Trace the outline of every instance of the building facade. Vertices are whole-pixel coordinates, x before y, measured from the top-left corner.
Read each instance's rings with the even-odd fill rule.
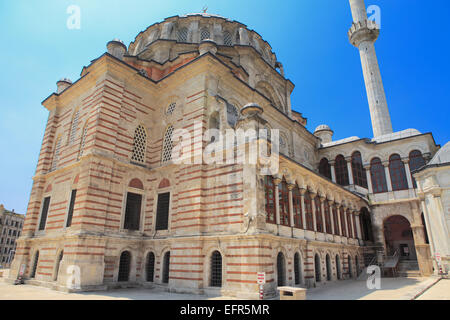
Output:
[[[0,265],[4,268],[8,268],[13,260],[16,249],[16,241],[21,234],[22,229],[25,218],[25,216],[21,214],[15,213],[14,210],[6,210],[2,204],[0,204]]]
[[[400,251],[405,258],[417,260],[423,275],[432,273],[430,248],[426,242],[419,201],[411,172],[439,150],[431,134],[410,130],[394,133],[389,129],[387,104],[379,105],[384,92],[373,46],[373,28],[361,11],[362,0],[349,2],[358,16],[349,32],[351,42],[370,55],[362,64],[373,72],[365,72],[370,107],[379,126],[373,139],[351,138],[333,142],[329,126],[319,126],[313,134],[306,129],[306,118],[291,108],[290,96],[295,86],[285,77],[283,67],[269,45],[259,34],[236,21],[205,13],[171,17],[146,29],[127,47],[119,39],[108,42],[107,52],[83,69],[79,80],[73,83],[67,79],[59,80],[57,91],[42,102],[49,114],[23,230],[10,274],[12,281],[23,265],[27,282],[64,290],[87,290],[127,285],[156,286],[179,292],[213,293],[248,298],[258,298],[257,272],[265,272],[267,281],[264,287],[266,296],[275,295],[277,286],[286,285],[311,287],[358,276],[380,249],[388,256]],[[253,143],[260,147],[267,145],[277,154],[276,171],[262,173],[263,162],[236,161],[240,147],[249,148]],[[278,136],[264,136],[223,144],[222,138],[226,130],[256,132],[262,130]],[[177,148],[190,156],[182,163],[176,162],[172,155]],[[206,162],[201,157],[212,145],[216,161]],[[179,142],[179,132],[189,135],[190,140]],[[218,130],[222,135],[212,136],[208,129]],[[231,154],[234,161],[217,161]]]

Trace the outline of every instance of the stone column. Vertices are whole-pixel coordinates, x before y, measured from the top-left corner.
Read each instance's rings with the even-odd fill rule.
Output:
[[[412,189],[414,188],[413,186],[411,174],[409,164],[409,158],[406,158],[402,159],[403,163],[404,163],[406,176],[407,177],[408,189]]]
[[[329,208],[331,223],[331,234],[335,235],[334,224],[334,220],[333,209],[333,205],[334,201],[330,200],[328,200],[328,204]]]
[[[316,195],[317,197],[317,193],[310,193],[311,201],[312,212],[313,220],[313,228],[315,232],[317,231],[316,220],[316,211],[315,200],[314,202]]]
[[[353,185],[354,184],[354,180],[353,175],[351,163],[352,158],[350,155],[349,157],[345,157],[346,163],[347,161],[347,165],[349,180],[349,185]]]
[[[339,234],[341,236],[343,236],[342,231],[341,216],[341,212],[340,208],[342,205],[337,203],[336,206],[338,222]]]
[[[423,227],[418,203],[412,203],[412,207],[414,222],[411,226],[413,233],[414,243],[416,251],[417,259],[422,276],[430,276],[433,272],[432,266],[431,255],[429,245],[425,243],[425,239],[424,226]]]
[[[347,211],[348,210],[345,206],[344,208],[344,213],[343,211],[344,218],[344,222],[345,226],[344,227],[346,231],[346,237],[349,238],[350,238],[350,235],[348,226]]]
[[[331,174],[332,178],[332,180],[335,184],[336,183],[336,179],[335,168],[335,161],[333,160],[331,161],[329,161]]]
[[[302,219],[302,227],[305,231],[306,229],[306,218],[305,207],[304,196],[306,192],[306,190],[305,188],[301,188],[300,191],[301,201]]]
[[[325,205],[324,203],[326,199],[325,197],[320,197],[321,208],[322,218],[322,223],[323,233],[327,233],[326,225],[324,205]]]
[[[289,210],[290,226],[293,227],[294,227],[294,218],[293,201],[293,196],[292,191],[295,186],[295,184],[288,184],[288,188],[289,194],[288,192],[289,198]]]
[[[425,201],[425,194],[423,193],[419,193],[419,197],[421,204],[422,210],[424,214],[424,216],[426,227],[427,232],[429,240],[430,248],[430,258],[432,262],[432,264],[434,268],[434,273],[437,274],[439,269],[435,259],[433,257],[436,251],[436,247],[434,241],[434,235],[431,234],[431,227],[429,218],[429,214]]]
[[[392,192],[393,191],[389,168],[389,161],[383,161],[382,164],[383,165],[385,170],[386,180],[388,191],[388,192]]]
[[[373,188],[371,179],[370,164],[369,165],[365,165],[364,168],[366,170],[366,174],[368,187],[368,193],[371,194],[373,193]]]
[[[354,218],[356,219],[355,223],[356,223],[357,238],[361,240],[362,238],[361,233],[361,229],[359,213],[361,212],[358,211],[354,211]]]
[[[275,191],[275,210],[276,218],[275,220],[277,225],[280,225],[280,220],[279,201],[279,184],[281,181],[281,179],[279,178],[274,178],[273,183],[274,181]]]

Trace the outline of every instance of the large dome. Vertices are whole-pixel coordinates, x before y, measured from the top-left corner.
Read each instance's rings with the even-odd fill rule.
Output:
[[[271,46],[256,32],[247,28],[247,26],[239,22],[218,15],[206,13],[194,13],[185,15],[170,17],[161,22],[153,24],[144,31],[140,32],[132,43],[128,46],[128,55],[137,56],[146,59],[154,59],[152,50],[148,50],[153,44],[159,40],[169,41],[173,44],[183,45],[179,49],[169,45],[171,51],[185,50],[194,45],[198,45],[204,40],[208,39],[212,40],[220,47],[250,46],[256,50],[266,62],[274,68],[278,67],[276,57],[272,50]]]

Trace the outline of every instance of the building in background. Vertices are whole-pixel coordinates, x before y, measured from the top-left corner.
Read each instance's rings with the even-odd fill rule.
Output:
[[[57,91],[42,102],[49,114],[35,176],[22,237],[18,241],[17,252],[10,274],[12,282],[24,265],[26,282],[64,290],[86,290],[122,286],[155,286],[181,292],[212,293],[258,299],[257,272],[265,272],[267,281],[263,288],[267,295],[275,295],[277,286],[289,285],[310,287],[357,277],[369,263],[377,262],[387,271],[399,275],[429,275],[435,272],[416,182],[411,172],[425,166],[439,149],[430,133],[421,133],[414,129],[393,132],[374,46],[380,29],[367,18],[364,1],[350,0],[353,22],[348,34],[351,43],[358,49],[362,64],[374,134],[373,138],[354,137],[333,141],[333,132],[328,125],[320,125],[313,134],[306,129],[306,118],[291,108],[290,96],[295,85],[286,78],[283,66],[268,43],[257,33],[241,23],[216,15],[204,13],[170,17],[138,34],[128,47],[118,40],[109,41],[106,52],[82,70],[81,78],[73,83],[67,79],[58,80]],[[260,173],[257,166],[239,163],[204,163],[176,164],[172,158],[175,129],[183,129],[194,137],[185,147],[200,153],[208,146],[221,142],[215,138],[201,139],[207,129],[279,130],[279,170],[269,175]],[[235,149],[234,143],[225,147],[227,152]],[[265,146],[266,140],[260,136],[258,143]]]
[[[9,268],[10,264],[13,260],[16,248],[16,240],[20,236],[25,218],[25,215],[16,213],[15,214],[14,210],[10,211],[4,208],[3,204],[0,204],[0,265],[4,268]]]

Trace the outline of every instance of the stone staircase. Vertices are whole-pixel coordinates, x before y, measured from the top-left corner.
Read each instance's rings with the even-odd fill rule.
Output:
[[[418,263],[416,260],[400,260],[397,267],[397,275],[400,277],[420,277],[421,275]]]

